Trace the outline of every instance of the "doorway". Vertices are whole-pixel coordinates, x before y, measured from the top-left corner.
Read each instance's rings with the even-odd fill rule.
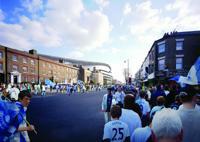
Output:
[[[17,84],[18,82],[18,76],[14,76],[14,84]]]

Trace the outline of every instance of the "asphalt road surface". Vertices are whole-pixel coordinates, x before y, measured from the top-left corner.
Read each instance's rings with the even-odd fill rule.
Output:
[[[48,95],[43,97],[41,96],[34,96],[32,99],[27,112],[27,118],[30,122],[30,123],[34,125],[38,133],[37,135],[32,132],[29,135],[32,142],[100,142],[102,139],[104,123],[104,119],[103,114],[101,111],[101,103],[103,95],[107,92],[102,91],[100,92],[89,92],[84,94],[78,95],[80,94],[75,94],[70,96],[64,95]]]

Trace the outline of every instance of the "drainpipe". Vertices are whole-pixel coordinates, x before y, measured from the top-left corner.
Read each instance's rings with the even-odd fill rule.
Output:
[[[7,47],[5,47],[5,81],[7,85],[8,83],[8,64],[7,51]]]
[[[38,85],[40,81],[40,79],[39,74],[40,76],[39,64],[39,55],[36,56],[38,56],[37,60],[38,58]]]

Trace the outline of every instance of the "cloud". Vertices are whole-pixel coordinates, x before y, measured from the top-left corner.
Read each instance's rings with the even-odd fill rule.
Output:
[[[119,63],[120,62],[116,63],[112,63],[110,64],[112,69],[112,74],[115,80],[117,77],[118,80],[124,82],[125,80],[125,78],[123,74],[123,68],[119,68],[122,66],[123,66],[124,63],[123,62]]]
[[[28,10],[28,12],[33,13],[35,13],[43,9],[44,8],[43,5],[43,0],[22,0],[22,6]]]
[[[103,45],[109,39],[109,35],[112,29],[112,27],[107,16],[99,11],[88,11],[84,6],[81,0],[65,1],[67,0],[52,0],[45,3],[41,0],[35,0],[31,1],[29,0],[25,0],[22,4],[26,9],[29,12],[33,13],[34,17],[28,17],[24,15],[19,15],[19,23],[15,24],[10,24],[2,22],[0,26],[1,36],[0,43],[5,44],[14,48],[15,48],[13,41],[17,44],[21,45],[20,48],[41,47],[50,48],[52,47],[57,48],[62,47],[69,48],[67,47],[84,50],[92,50]],[[16,26],[21,28],[12,32],[11,32],[14,27],[14,30]],[[43,11],[43,15],[36,13],[42,9]],[[20,37],[21,40],[16,40],[15,36],[16,37]],[[7,37],[11,37],[8,41]],[[3,29],[5,25],[7,27]]]
[[[2,10],[0,8],[0,21],[3,21],[5,17],[4,18],[4,14]]]
[[[22,27],[23,26],[17,25],[19,24],[14,24],[12,25],[6,24],[2,22],[0,22],[0,44],[10,47],[12,47],[18,49],[28,49],[32,48],[32,44],[31,46],[29,39],[27,39]]]
[[[200,13],[199,4],[200,6],[200,1],[198,0],[190,0],[184,1],[176,0],[174,1],[173,2],[173,3],[168,4],[166,7],[167,10],[170,11],[178,11],[178,16],[181,16],[182,18],[182,16],[195,14],[195,15]]]
[[[123,13],[125,15],[129,15],[127,14],[131,13],[132,9],[131,10],[131,5],[128,3],[126,3],[124,8]]]
[[[71,52],[65,57],[70,58],[68,57],[75,59],[82,58],[84,55],[85,54],[79,51],[73,51]]]
[[[95,0],[97,4],[101,7],[105,7],[109,5],[109,0]]]
[[[121,36],[118,38],[122,41],[127,41],[127,36]]]
[[[172,19],[171,24],[172,22],[177,23],[177,28],[181,30],[195,30],[200,29],[200,24],[199,26],[198,22],[200,18],[200,8],[199,10],[200,1],[196,0],[192,0],[182,1],[177,0],[173,2],[166,6],[166,9],[169,11],[176,12],[176,18]]]
[[[110,49],[112,54],[116,54],[120,52],[120,49],[112,47],[111,49]]]
[[[176,0],[171,3],[169,3],[163,8],[158,9],[154,7],[153,8],[152,1],[148,0],[141,3],[137,4],[134,5],[132,9],[134,9],[133,12],[128,15],[127,15],[125,20],[129,22],[129,26],[128,27],[132,36],[132,38],[138,43],[136,44],[140,46],[140,50],[138,50],[134,49],[133,53],[135,58],[136,58],[133,65],[132,63],[133,71],[135,72],[139,69],[142,62],[147,55],[148,51],[151,47],[154,41],[162,37],[164,33],[174,31],[172,30],[182,31],[186,31],[199,30],[200,26],[198,22],[200,18],[200,10],[197,5],[200,5],[200,1],[196,0],[188,0],[184,1]],[[136,53],[138,52],[137,51],[143,51],[141,52]],[[131,19],[129,20],[126,19]]]
[[[165,32],[170,32],[174,30],[182,31],[187,30],[196,30],[200,28],[200,25],[196,23],[198,23],[198,19],[200,19],[200,12],[199,8],[194,5],[200,4],[199,0],[194,0],[182,1],[178,0],[173,3],[169,3],[165,8],[166,9],[157,9],[152,7],[152,2],[148,0],[139,4],[135,5],[134,9],[133,14],[128,17],[130,19],[134,19],[129,26],[130,31],[133,36],[142,43],[146,43],[146,47],[150,47],[154,41],[162,37]],[[173,11],[175,16],[162,16],[164,15],[170,11]]]

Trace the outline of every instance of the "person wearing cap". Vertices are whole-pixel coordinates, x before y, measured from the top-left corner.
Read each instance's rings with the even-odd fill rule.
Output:
[[[180,118],[178,114],[177,115],[177,111],[169,108],[165,108],[160,111],[157,112],[154,116],[152,122],[151,128],[155,137],[156,141],[159,142],[182,142],[184,130],[183,131],[183,126]],[[186,142],[193,142],[195,141],[190,140]]]
[[[109,122],[111,119],[110,110],[113,103],[112,100],[113,102],[112,88],[107,88],[107,95],[106,93],[103,97],[102,104],[102,112],[104,112],[104,115],[105,123]]]
[[[120,107],[121,106],[115,105],[113,105],[111,109],[111,113],[112,121],[109,122],[104,125],[104,131],[103,138],[103,142],[130,142],[130,136],[129,129],[127,124],[119,120],[120,117],[122,113],[122,111]]]
[[[199,142],[200,138],[200,128],[198,124],[199,124],[200,115],[200,111],[195,108],[196,104],[196,93],[197,93],[193,86],[188,85],[185,90],[185,92],[181,92],[180,95],[180,97],[182,104],[179,108],[178,111],[178,113],[181,119],[183,126],[183,142]]]

